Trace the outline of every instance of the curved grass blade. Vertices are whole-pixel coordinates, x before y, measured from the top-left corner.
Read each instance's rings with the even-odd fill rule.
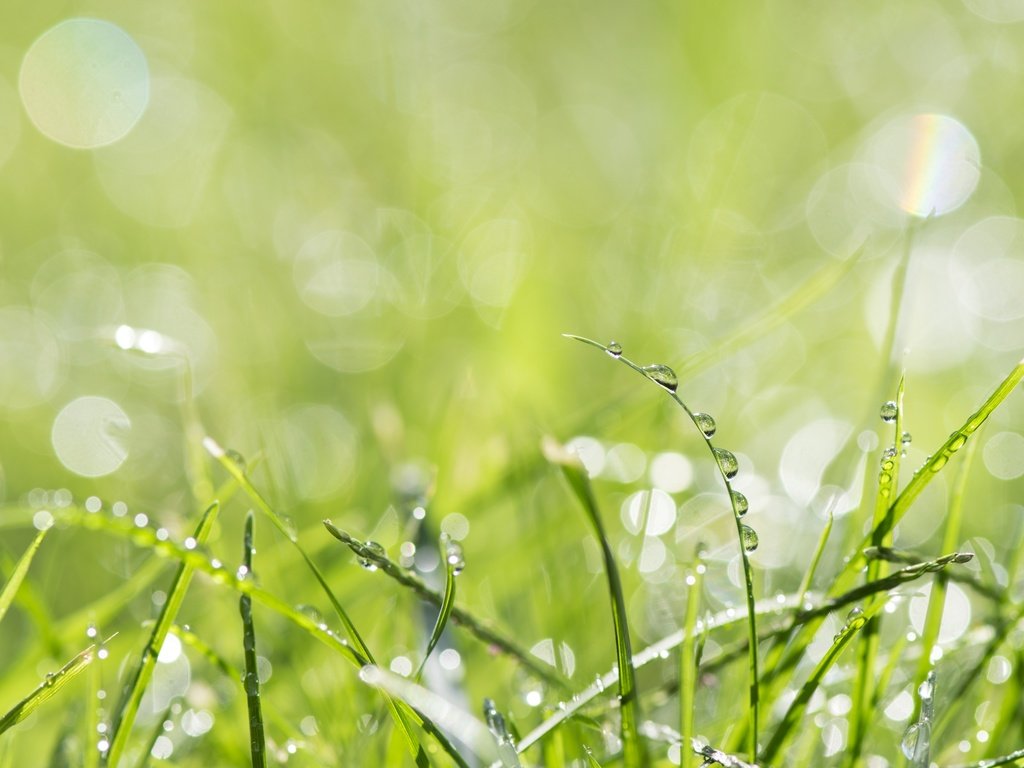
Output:
[[[173,705],[168,707],[156,721],[151,730],[145,746],[141,752],[139,760],[136,764],[135,768],[145,768],[150,762],[150,757],[158,739],[164,732],[164,725],[171,716],[173,711]]]
[[[110,746],[105,755],[104,764],[116,768],[124,750],[145,690],[152,676],[158,655],[168,632],[183,602],[195,568],[183,561],[179,566],[163,606],[140,658],[122,690],[122,696],[114,712],[111,730]],[[219,502],[215,501],[205,510],[193,536],[197,545],[205,543],[211,532],[219,510]]]
[[[845,625],[835,637],[831,646],[818,663],[786,712],[762,753],[762,759],[767,764],[771,764],[782,745],[786,742],[790,732],[804,715],[811,698],[820,685],[825,675],[833,666],[842,652],[853,638],[872,618],[872,614],[854,609]],[[873,609],[875,613],[881,609],[882,604],[878,604]]]
[[[986,759],[973,763],[950,766],[950,768],[998,768],[1001,766],[1013,764],[1024,759],[1024,747],[1011,753],[999,757]]]
[[[425,651],[424,656],[414,677],[418,681],[427,662],[440,639],[451,614],[455,599],[456,588],[455,583],[456,577],[461,568],[461,552],[456,551],[458,546],[448,535],[442,532],[440,544],[441,551],[444,555],[445,575],[445,583],[444,592],[439,612]]]
[[[39,532],[22,555],[0,593],[0,622],[2,620],[9,608],[26,576],[32,561],[49,529],[39,530]]]
[[[901,749],[904,756],[908,759],[910,768],[928,768],[931,749],[932,723],[934,715],[935,672],[931,670],[925,682],[918,687],[918,702],[919,716],[907,729],[901,742]]]
[[[252,764],[254,768],[267,768],[267,758],[263,718],[260,699],[260,685],[257,667],[255,630],[253,621],[251,596],[243,594],[240,598],[239,605],[243,628],[244,674],[243,678],[247,704]],[[254,516],[251,509],[246,516],[243,540],[243,557],[244,579],[252,578],[254,557],[253,528]]]
[[[68,662],[58,671],[47,675],[41,684],[31,693],[17,704],[0,719],[0,735],[29,716],[41,705],[57,693],[85,669],[96,658],[95,645],[91,645]]]
[[[485,624],[470,613],[453,604],[450,617],[452,623],[464,628],[482,642],[513,658],[532,674],[542,681],[567,693],[571,691],[570,683],[555,669],[538,662],[537,658],[521,647],[512,639]],[[375,549],[366,547],[364,543],[334,525],[331,520],[324,520],[323,524],[330,534],[343,543],[361,560],[372,563],[379,571],[415,593],[420,599],[439,607],[443,604],[444,596],[433,590],[412,573],[401,568],[386,556]]]
[[[749,654],[749,712],[752,725],[749,742],[749,752],[751,763],[756,760],[759,729],[759,675],[758,640],[753,583],[753,575],[748,555],[757,545],[754,531],[740,521],[747,510],[745,497],[732,489],[731,479],[738,469],[734,455],[713,445],[711,439],[714,432],[714,421],[705,414],[695,414],[677,394],[678,378],[669,367],[661,365],[642,367],[623,355],[621,348],[612,349],[599,342],[573,334],[562,334],[567,337],[602,350],[625,365],[661,387],[683,410],[702,436],[726,489],[733,513],[743,570],[747,611]]]
[[[490,699],[485,699],[483,709],[485,720],[488,728],[494,738],[497,748],[499,761],[502,768],[522,768],[516,750],[514,737],[508,730],[504,717],[497,709],[495,703]]]
[[[602,523],[596,500],[585,469],[577,456],[566,451],[563,447],[552,440],[546,440],[543,451],[548,460],[560,467],[570,487],[583,507],[602,552],[611,603],[619,682],[619,699],[621,710],[620,735],[623,747],[623,763],[626,768],[638,768],[647,764],[647,756],[638,731],[637,695],[624,594],[616,563]]]

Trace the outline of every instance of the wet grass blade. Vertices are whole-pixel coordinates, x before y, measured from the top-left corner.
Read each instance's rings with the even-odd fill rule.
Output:
[[[27,574],[32,561],[49,529],[44,529],[39,532],[22,555],[0,593],[0,622],[8,610]]]
[[[260,682],[257,668],[256,639],[252,613],[252,597],[244,594],[240,597],[239,605],[243,628],[244,674],[243,678],[247,704],[252,764],[254,768],[267,768],[267,758],[263,718],[260,697]],[[252,578],[254,549],[253,534],[254,515],[250,509],[246,516],[243,540],[243,558],[244,578]]]
[[[179,566],[163,606],[140,658],[122,690],[122,696],[113,716],[110,745],[104,760],[105,765],[115,768],[123,753],[145,690],[152,676],[158,654],[183,602],[194,572],[194,567],[183,561]],[[219,510],[219,502],[214,502],[205,510],[193,536],[197,545],[202,545],[208,539]]]
[[[637,693],[624,594],[616,563],[604,529],[597,503],[585,469],[577,456],[569,453],[561,446],[548,440],[543,447],[546,457],[561,468],[572,490],[583,507],[602,552],[611,603],[619,682],[619,699],[621,711],[620,735],[623,747],[623,763],[626,768],[639,768],[647,764],[647,756],[638,731]]]
[[[57,693],[80,674],[96,658],[95,645],[91,645],[73,658],[58,671],[47,675],[42,683],[31,693],[19,702],[0,719],[0,735],[29,716],[40,706]]]
[[[785,743],[792,729],[803,717],[811,698],[820,685],[825,675],[833,666],[842,652],[854,637],[870,620],[871,615],[854,610],[844,626],[836,636],[832,644],[818,663],[786,712],[761,755],[764,763],[771,764],[779,750]],[[874,610],[881,610],[881,603]]]
[[[950,766],[950,768],[998,768],[1005,765],[1015,764],[1024,759],[1024,747],[1011,753],[999,757],[986,759],[975,763],[956,765]]]
[[[457,551],[458,545],[453,542],[447,534],[441,534],[440,549],[444,557],[445,575],[445,583],[443,596],[439,612],[426,648],[423,658],[415,675],[415,679],[419,680],[426,663],[441,637],[451,615],[455,600],[456,590],[456,577],[461,568],[461,553]]]
[[[556,669],[542,663],[534,656],[508,636],[489,626],[472,614],[456,605],[453,600],[450,618],[453,624],[463,628],[483,643],[511,657],[538,679],[566,693],[571,692],[571,685]],[[432,589],[412,573],[400,567],[385,555],[375,549],[367,547],[364,542],[337,527],[328,519],[322,523],[331,535],[346,545],[358,559],[374,564],[377,570],[411,591],[424,601],[439,607],[444,603],[444,595]]]
[[[641,366],[622,354],[620,345],[613,348],[591,339],[572,334],[562,334],[566,337],[599,349],[656,384],[671,397],[684,412],[702,436],[725,487],[733,514],[743,571],[747,612],[749,684],[749,715],[752,726],[750,730],[749,753],[751,762],[755,762],[759,732],[759,666],[758,639],[752,571],[748,554],[757,547],[757,536],[753,529],[743,523],[742,518],[747,511],[747,500],[743,495],[733,489],[731,481],[738,471],[737,459],[731,452],[714,446],[711,439],[716,430],[714,420],[706,414],[694,412],[677,394],[678,378],[672,369],[663,365]]]

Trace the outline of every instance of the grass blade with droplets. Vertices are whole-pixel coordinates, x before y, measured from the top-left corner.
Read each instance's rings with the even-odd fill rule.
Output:
[[[638,732],[637,697],[624,594],[616,563],[602,523],[596,500],[585,469],[577,456],[569,453],[561,446],[548,440],[543,447],[546,457],[561,468],[571,488],[584,509],[602,552],[611,603],[619,676],[619,698],[621,709],[621,723],[620,732],[623,748],[623,764],[628,768],[636,768],[647,764],[646,753]]]
[[[48,529],[44,529],[38,533],[17,563],[0,593],[0,621],[4,617],[27,574],[29,567],[46,534]]]
[[[122,697],[114,713],[111,729],[110,746],[105,756],[105,765],[115,768],[124,750],[145,690],[152,676],[158,655],[168,632],[183,602],[195,568],[183,561],[179,566],[163,606],[140,658],[122,690]],[[219,510],[219,502],[214,502],[205,510],[193,536],[197,545],[201,545],[208,539]]]
[[[711,439],[716,430],[714,419],[706,414],[694,412],[677,394],[678,378],[671,368],[661,364],[640,366],[622,354],[621,346],[609,347],[597,341],[573,334],[563,334],[563,336],[597,348],[660,386],[683,410],[703,437],[726,489],[734,519],[743,571],[748,624],[749,712],[751,724],[749,743],[750,762],[755,762],[759,732],[759,672],[758,639],[752,571],[748,554],[759,546],[755,531],[741,521],[747,511],[747,501],[745,495],[733,490],[731,481],[738,471],[738,464],[733,453],[713,445]]]
[[[260,698],[260,682],[257,668],[256,639],[252,613],[252,597],[244,594],[240,597],[239,605],[243,628],[244,672],[244,686],[246,694],[250,739],[250,749],[253,768],[266,768],[267,759],[263,719]],[[253,534],[254,515],[251,510],[247,513],[244,530],[243,557],[244,579],[252,578],[254,549]]]
[[[47,675],[43,682],[31,693],[17,704],[0,719],[0,735],[29,716],[42,704],[57,693],[87,667],[95,658],[95,645],[90,645],[56,672]]]
[[[474,616],[453,603],[450,619],[455,625],[463,627],[479,640],[513,658],[533,675],[547,684],[569,693],[572,688],[554,667],[538,662],[537,658],[509,637],[488,626]],[[400,567],[383,554],[335,526],[329,519],[322,522],[331,535],[346,545],[358,558],[371,563],[382,573],[393,579],[400,585],[413,591],[420,599],[439,607],[445,602],[443,595],[433,590],[412,573]]]

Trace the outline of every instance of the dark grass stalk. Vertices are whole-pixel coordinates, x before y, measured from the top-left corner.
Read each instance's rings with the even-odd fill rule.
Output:
[[[54,673],[47,674],[42,683],[0,718],[0,735],[29,716],[40,706],[56,694],[74,679],[96,659],[96,645],[91,645],[66,663],[61,669]]]
[[[680,693],[679,697],[680,713],[680,733],[684,744],[694,737],[694,715],[699,663],[695,650],[697,635],[696,631],[705,567],[701,558],[700,546],[698,548],[695,564],[688,579],[687,606],[683,628],[685,633],[680,652]],[[696,764],[695,755],[689,750],[681,749],[681,768],[693,768]]]
[[[831,646],[815,667],[783,717],[762,753],[762,759],[767,764],[771,764],[779,750],[787,741],[790,731],[804,716],[813,693],[818,689],[825,675],[833,666],[842,652],[854,637],[870,620],[871,615],[855,609],[851,614],[845,625],[835,637]],[[881,609],[881,604],[877,604],[873,610],[877,611]]]
[[[577,456],[568,453],[560,446],[549,440],[544,447],[546,457],[561,468],[567,481],[583,508],[601,549],[611,602],[617,665],[620,714],[620,736],[623,747],[623,765],[627,768],[642,768],[648,764],[647,754],[638,730],[638,692],[636,687],[624,594],[616,562],[602,522],[596,499],[585,469]]]
[[[454,625],[461,626],[480,641],[514,659],[537,678],[565,693],[573,691],[569,682],[558,670],[540,662],[525,649],[520,647],[514,640],[486,624],[464,609],[453,603],[450,618]],[[432,589],[412,573],[402,568],[383,554],[335,526],[330,520],[324,520],[323,524],[330,534],[347,546],[357,558],[372,563],[381,572],[412,592],[420,599],[441,608],[445,597]]]
[[[2,621],[22,584],[27,574],[32,561],[49,529],[44,529],[39,532],[22,555],[0,592],[0,621]]]
[[[1005,765],[1017,764],[1024,759],[1024,747],[1013,752],[995,758],[991,758],[972,763],[950,766],[950,768],[998,768]]]
[[[968,587],[978,595],[990,601],[998,608],[1005,602],[1005,590],[996,583],[990,584],[985,582],[973,573],[956,570],[944,572],[944,578]],[[921,562],[922,558],[912,552],[883,548],[870,548],[865,551],[868,559],[883,559],[891,563],[910,565]]]
[[[111,727],[110,746],[104,756],[104,764],[116,768],[126,746],[140,704],[146,688],[152,676],[158,655],[168,632],[183,602],[195,568],[182,561],[179,566],[163,606],[140,658],[126,681],[120,700],[114,711]],[[204,544],[209,537],[219,510],[219,502],[214,502],[205,510],[193,536],[198,546]]]
[[[264,723],[260,695],[260,682],[257,668],[256,637],[252,611],[252,596],[242,594],[239,600],[239,607],[243,628],[244,684],[247,705],[250,741],[250,750],[253,768],[267,768],[267,758]],[[253,559],[254,551],[253,530],[254,516],[251,509],[246,516],[243,540],[243,558],[244,578],[248,579],[253,577]]]
[[[749,751],[750,762],[756,761],[759,732],[759,679],[758,638],[753,587],[753,575],[748,555],[747,535],[750,530],[741,521],[743,513],[737,505],[737,497],[732,488],[731,479],[735,472],[727,472],[723,465],[719,449],[712,444],[711,435],[707,433],[693,412],[679,396],[676,391],[678,381],[674,372],[662,366],[669,376],[660,380],[648,370],[622,355],[620,348],[614,350],[594,340],[571,334],[562,335],[600,349],[661,387],[683,410],[702,436],[725,486],[734,518],[742,563],[746,598],[749,647],[749,709],[751,724]]]
[[[414,676],[416,680],[420,679],[424,668],[431,654],[440,640],[453,609],[456,595],[456,577],[461,567],[461,554],[456,554],[451,541],[447,534],[441,534],[440,547],[445,569],[445,584],[441,605],[422,660]]]
[[[876,612],[865,627],[859,648],[851,714],[849,747],[845,754],[848,765],[853,766],[859,759],[868,728],[873,719],[875,692],[875,664],[878,651],[881,619],[881,614]],[[896,495],[898,488],[902,437],[903,431],[905,376],[901,376],[897,388],[892,442],[883,454],[879,471],[872,524],[873,530],[872,546],[879,548],[891,546],[891,530],[883,531],[881,525],[886,516],[890,501]],[[866,582],[877,581],[884,573],[884,561],[872,558],[867,565]]]

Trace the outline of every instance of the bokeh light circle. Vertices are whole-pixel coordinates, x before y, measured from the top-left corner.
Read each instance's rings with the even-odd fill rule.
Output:
[[[92,396],[82,396],[68,403],[58,414],[54,421],[51,433],[51,442],[58,459],[70,471],[85,477],[98,477],[110,474],[122,465],[128,454],[127,439],[131,425],[129,418],[117,403],[104,397]]]
[[[48,399],[60,382],[64,368],[60,346],[57,339],[47,324],[41,321],[37,314],[25,307],[9,306],[0,309],[0,408],[16,410],[31,407]]]
[[[876,168],[879,196],[890,204],[911,214],[922,217],[946,214],[960,207],[976,189],[981,173],[981,158],[979,146],[970,131],[961,123],[952,117],[936,114],[918,114],[893,120],[882,127],[868,142],[865,159]]]
[[[127,135],[145,112],[149,98],[149,72],[145,55],[131,37],[116,25],[98,19],[76,18],[63,21],[42,34],[26,52],[20,69],[19,86],[22,101],[30,119],[39,131],[52,140],[73,148],[89,149],[112,144]]]

